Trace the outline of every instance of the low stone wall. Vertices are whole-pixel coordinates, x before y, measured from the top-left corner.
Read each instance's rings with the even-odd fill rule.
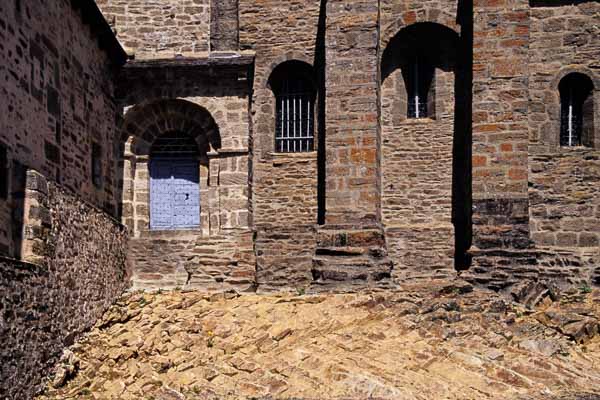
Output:
[[[24,232],[25,239],[24,244],[30,259],[38,260],[36,264],[0,257],[0,398],[25,399],[32,397],[42,386],[43,377],[47,375],[60,356],[64,347],[70,345],[81,334],[92,327],[96,321],[112,303],[126,288],[127,283],[125,262],[127,233],[124,227],[99,210],[66,191],[33,171],[27,173],[26,210]]]
[[[204,235],[199,231],[145,231],[140,238],[130,238],[128,255],[133,271],[133,290],[179,289],[200,289],[206,291],[220,291],[232,289],[243,291],[255,290],[255,259],[253,247],[253,233],[248,229],[229,229],[213,235]]]
[[[257,262],[256,277],[259,292],[266,292],[282,290],[299,290],[310,285],[313,279],[311,269],[317,243],[315,225],[299,224],[293,228],[270,226],[261,226],[257,227],[255,246]]]
[[[600,258],[598,253],[591,249],[533,248],[527,249],[502,249],[480,250],[472,252],[474,266],[460,275],[466,280],[474,284],[494,290],[507,292],[515,285],[524,281],[551,281],[556,285],[563,288],[576,287],[587,287],[591,285],[600,283]]]

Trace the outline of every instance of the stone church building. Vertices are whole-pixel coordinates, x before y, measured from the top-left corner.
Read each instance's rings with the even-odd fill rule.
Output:
[[[0,5],[0,294],[2,298],[0,397],[26,398],[55,361],[62,348],[91,326],[124,289],[185,289],[250,291],[295,290],[348,290],[457,276],[498,291],[527,279],[549,279],[561,285],[600,285],[600,2],[588,0],[125,0],[3,0]],[[18,382],[33,381],[32,388]]]
[[[463,269],[476,280],[499,288],[526,274],[589,281],[594,277],[593,260],[599,256],[600,223],[599,170],[599,6],[597,2],[533,1],[247,1],[99,0],[100,7],[130,57],[117,82],[116,100],[123,111],[120,186],[122,200],[119,215],[130,235],[128,248],[134,288],[180,287],[253,290],[323,286],[450,276]]]

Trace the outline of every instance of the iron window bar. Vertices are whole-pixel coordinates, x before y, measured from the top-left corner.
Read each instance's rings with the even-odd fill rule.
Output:
[[[426,74],[423,69],[425,66],[420,63],[419,56],[415,56],[410,73],[410,83],[408,105],[408,118],[414,119],[425,118],[427,117],[427,95],[425,92],[426,80]]]
[[[301,80],[287,80],[284,84],[282,90],[276,97],[276,129],[275,148],[277,152],[284,153],[309,152],[314,150],[314,94],[307,90],[307,84]]]
[[[582,105],[576,98],[573,87],[571,84],[568,89],[568,95],[566,99],[566,104],[563,103],[562,109],[561,128],[561,145],[569,147],[580,146],[582,142]]]
[[[169,132],[157,138],[152,146],[151,153],[151,158],[183,158],[196,159],[198,156],[198,147],[194,139],[190,136],[182,132],[175,131],[173,132]]]

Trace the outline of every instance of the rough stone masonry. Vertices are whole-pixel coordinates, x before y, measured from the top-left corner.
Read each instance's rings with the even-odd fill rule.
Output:
[[[103,0],[98,3],[131,57],[118,83],[119,101],[124,110],[123,141],[131,144],[124,157],[123,221],[135,232],[130,245],[135,287],[213,287],[267,290],[310,286],[331,287],[366,285],[388,279],[403,280],[441,278],[463,271],[466,278],[500,290],[525,278],[552,277],[568,284],[590,284],[599,280],[600,197],[596,188],[599,177],[598,138],[598,36],[599,6],[597,2],[501,0],[497,1],[283,1],[195,2],[194,6],[166,0],[151,3]],[[200,225],[193,231],[154,232],[150,225],[152,197],[148,175],[153,139],[180,124],[195,134],[214,124],[220,138],[209,145],[201,171]],[[275,147],[281,121],[279,80],[301,76],[310,82],[314,111],[309,121],[314,127],[314,151],[282,152]],[[560,84],[571,75],[592,83],[582,111],[582,134],[592,138],[578,147],[559,143],[567,100]],[[187,113],[196,106],[195,121],[185,125],[172,109],[157,116],[155,110],[172,107]],[[410,115],[417,85],[427,113],[417,118]],[[426,82],[416,83],[413,71],[420,57]],[[210,261],[225,265],[221,268],[205,267],[205,249],[211,249]]]
[[[255,291],[353,290],[461,276],[474,283],[503,292],[525,280],[550,279],[559,285],[587,287],[600,284],[600,4],[596,1],[548,0],[225,0],[87,0],[83,1],[4,0],[0,6],[0,225],[2,345],[1,397],[26,397],[38,388],[45,370],[57,360],[61,348],[87,329],[127,285],[137,289],[185,289]],[[17,359],[17,352],[45,347],[43,352]],[[27,388],[15,383],[32,382]]]

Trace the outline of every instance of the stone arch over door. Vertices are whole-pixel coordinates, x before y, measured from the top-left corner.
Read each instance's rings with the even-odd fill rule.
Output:
[[[434,22],[419,22],[406,26],[398,26],[401,21],[385,30],[383,42],[385,46],[381,61],[381,108],[380,113],[381,135],[381,200],[382,218],[388,241],[388,247],[395,266],[394,272],[398,278],[448,276],[454,274],[455,252],[454,199],[453,181],[455,172],[453,163],[456,152],[456,120],[457,84],[456,74],[459,64],[459,36],[456,29]],[[410,87],[421,86],[410,79],[418,75],[410,71],[419,69],[419,63],[426,63],[428,71],[425,94],[427,112],[422,116],[409,111],[409,101],[412,96]],[[394,26],[398,29],[395,34],[388,33]]]
[[[209,232],[211,223],[211,199],[217,195],[216,190],[209,187],[210,171],[210,156],[216,154],[221,147],[221,138],[218,126],[210,113],[203,107],[189,101],[177,99],[167,99],[145,104],[137,105],[129,109],[125,115],[122,140],[125,144],[123,156],[123,191],[122,218],[134,237],[150,229],[150,171],[149,166],[152,147],[158,139],[175,131],[192,139],[197,147],[197,160],[200,166],[199,176],[201,211],[199,229]]]

